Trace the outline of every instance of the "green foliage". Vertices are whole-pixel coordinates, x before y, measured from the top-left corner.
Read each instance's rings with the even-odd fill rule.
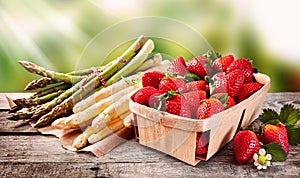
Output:
[[[272,156],[272,161],[276,162],[279,161],[279,162],[281,161],[285,161],[286,157],[286,154],[282,148],[279,144],[279,143],[276,142],[272,142],[266,145],[262,145],[263,148],[266,149],[267,153],[271,154]]]

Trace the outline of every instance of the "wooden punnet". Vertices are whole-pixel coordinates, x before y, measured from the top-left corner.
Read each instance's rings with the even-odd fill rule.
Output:
[[[232,140],[237,130],[241,127],[246,127],[254,121],[262,111],[261,109],[267,92],[270,87],[270,78],[266,75],[260,73],[255,75],[256,81],[265,85],[258,91],[245,100],[233,107],[204,120],[198,120],[177,116],[166,112],[162,112],[134,102],[130,100],[130,109],[133,113],[134,119],[136,126],[136,136],[139,140],[140,144],[147,146],[165,153],[194,166],[202,160],[207,160],[213,156],[219,149],[227,143]],[[202,157],[195,155],[196,139],[197,132],[206,132],[209,136],[209,141],[207,154]]]

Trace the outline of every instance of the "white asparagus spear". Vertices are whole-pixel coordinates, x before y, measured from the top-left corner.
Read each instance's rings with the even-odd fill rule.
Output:
[[[162,62],[162,55],[160,53],[156,53],[155,55],[148,59],[135,71],[133,72],[138,72],[147,70],[148,69],[153,66],[155,66]]]
[[[131,92],[136,91],[140,88],[140,87],[139,83],[137,83],[133,85],[120,91],[115,94],[110,96],[91,106],[85,110],[81,112],[75,114],[69,115],[71,116],[61,118],[56,120],[52,123],[52,127],[56,129],[76,129],[86,125],[85,124],[85,123],[89,123],[89,121],[95,117],[108,107],[119,100],[120,99],[125,95],[126,95]]]
[[[129,104],[130,96],[136,92],[134,91],[130,93],[126,95],[125,95],[119,100],[105,109],[104,111],[95,118],[93,120],[91,126],[96,129],[100,127],[105,123],[115,117],[129,111]]]
[[[103,122],[101,126],[100,126],[96,129],[90,126],[87,127],[82,134],[78,135],[74,140],[72,146],[73,147],[77,149],[80,149],[86,146],[88,142],[88,138],[93,134],[98,132],[102,129],[103,129],[109,125],[110,125],[116,121],[117,120],[121,120],[125,118],[128,116],[132,114],[128,111],[120,116],[114,117],[116,118],[112,118],[109,120],[105,120],[108,122]],[[125,121],[124,119],[124,125],[127,125],[127,120]]]
[[[98,132],[93,134],[88,138],[88,142],[91,144],[95,143],[112,134],[120,129],[125,127],[123,123],[123,120],[118,120],[115,122],[111,124],[113,125],[109,125],[109,126],[102,129]]]

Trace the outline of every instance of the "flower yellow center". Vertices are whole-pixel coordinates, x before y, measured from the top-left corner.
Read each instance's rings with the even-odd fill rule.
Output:
[[[262,155],[259,155],[258,160],[258,162],[262,165],[266,164],[267,160],[266,156]]]

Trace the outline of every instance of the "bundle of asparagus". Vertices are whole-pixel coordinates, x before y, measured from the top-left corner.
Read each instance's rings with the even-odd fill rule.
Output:
[[[145,72],[156,71],[166,71],[170,64],[170,61],[163,61],[158,65],[152,67],[145,71],[137,73],[115,83],[97,92],[83,100],[77,103],[73,108],[73,114],[67,117],[63,117],[54,121],[52,124],[53,128],[65,130],[68,129],[75,129],[86,128],[73,142],[73,147],[77,149],[81,149],[90,143],[92,144],[103,139],[110,134],[117,131],[122,128],[126,127],[126,123],[130,122],[131,113],[129,109],[129,102],[130,96],[142,87],[140,82],[141,78]]]
[[[156,65],[156,61],[161,61],[161,55],[157,54],[148,60],[148,55],[153,51],[154,47],[153,41],[150,39],[146,40],[144,36],[140,36],[121,56],[105,65],[106,66],[102,66],[66,73],[62,73],[48,70],[42,67],[27,61],[20,61],[19,63],[28,71],[42,76],[42,78],[30,82],[24,89],[37,91],[29,98],[21,98],[12,101],[17,105],[10,112],[9,119],[15,119],[13,120],[24,119],[30,121],[35,121],[34,127],[42,127],[50,124],[56,119],[70,115],[74,112],[78,112],[82,110],[79,106],[73,110],[74,105],[90,95],[97,90],[105,92],[101,92],[107,94],[107,86],[110,86],[131,73],[146,69],[151,66]],[[102,111],[105,105],[107,106],[116,101],[112,99],[108,99],[99,104],[98,105],[98,110],[91,112],[89,117],[94,117]],[[139,85],[133,85],[127,89],[134,91]],[[91,119],[85,119],[87,123]],[[112,128],[118,128],[119,125],[118,125]],[[98,101],[102,98],[98,97]],[[93,111],[92,107],[89,111]]]

